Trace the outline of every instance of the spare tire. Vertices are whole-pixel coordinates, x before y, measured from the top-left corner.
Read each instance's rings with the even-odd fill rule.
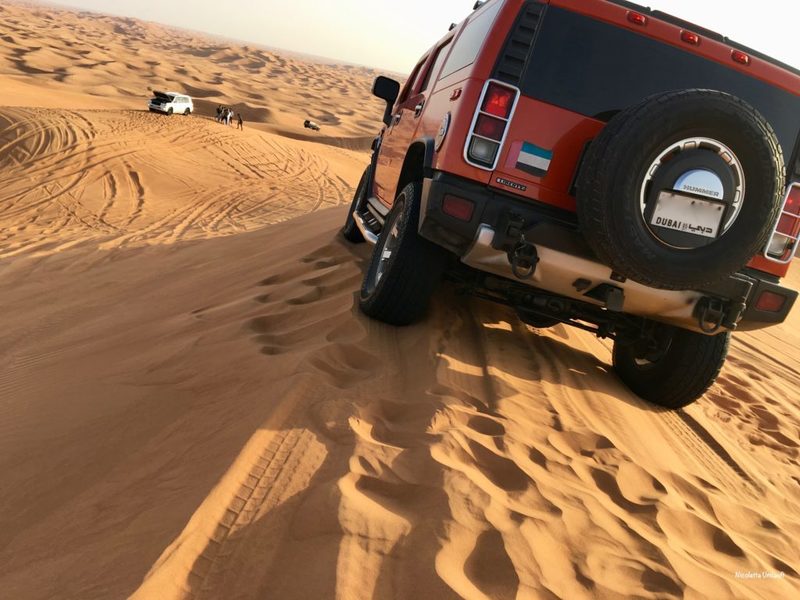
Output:
[[[784,163],[781,149],[771,125],[752,107],[740,99],[718,91],[693,89],[656,95],[614,116],[589,147],[577,184],[578,219],[585,238],[599,258],[619,274],[649,286],[665,289],[700,289],[715,284],[740,269],[762,249],[779,212],[784,184]]]

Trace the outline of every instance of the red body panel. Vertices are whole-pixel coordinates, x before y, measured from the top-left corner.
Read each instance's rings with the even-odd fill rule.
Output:
[[[441,40],[428,55],[423,66],[408,85],[412,86],[405,101],[395,106],[394,115],[401,115],[400,123],[385,128],[379,159],[374,193],[385,205],[390,206],[396,194],[402,165],[410,143],[422,137],[434,138],[445,115],[450,112],[451,124],[442,146],[433,159],[433,168],[527,198],[572,211],[576,210],[576,199],[570,193],[579,160],[587,143],[603,129],[604,123],[564,109],[523,96],[519,100],[495,172],[472,166],[464,160],[463,153],[478,101],[485,83],[489,79],[524,0],[494,0],[503,4],[476,59],[472,64],[441,79],[438,73],[432,73],[427,90],[420,95],[419,88],[426,70],[433,64],[433,51],[450,38],[454,41],[445,50],[450,52],[469,21],[494,4],[490,3],[479,9]],[[582,14],[638,33],[697,54],[797,95],[800,90],[800,76],[752,55],[749,65],[739,64],[732,59],[733,47],[701,35],[700,45],[691,45],[681,39],[682,28],[649,15],[645,26],[628,21],[628,8],[602,0],[543,0],[543,2]],[[552,160],[546,175],[540,178],[516,167],[520,148],[525,141],[552,152]],[[788,267],[757,256],[749,263],[752,268],[781,277],[788,271]],[[418,117],[414,117],[414,108],[422,100],[425,108]],[[498,178],[512,183],[515,189],[500,183]]]
[[[576,211],[575,198],[569,194],[576,172],[576,166],[587,143],[597,135],[604,126],[602,122],[547,104],[523,96],[519,101],[501,157],[490,185],[508,191],[507,187],[497,183],[497,176],[526,185],[532,197],[560,208]],[[516,168],[521,145],[525,142],[532,143],[553,152],[553,157],[547,174],[542,178]]]

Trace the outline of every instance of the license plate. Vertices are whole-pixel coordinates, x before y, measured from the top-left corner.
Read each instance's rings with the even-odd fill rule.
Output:
[[[662,191],[657,199],[655,209],[652,215],[650,223],[656,226],[710,238],[716,238],[725,212],[725,204],[718,202],[698,199],[667,191]]]

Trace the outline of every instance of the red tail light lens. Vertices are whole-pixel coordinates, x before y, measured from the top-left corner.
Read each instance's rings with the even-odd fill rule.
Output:
[[[505,121],[482,114],[477,119],[474,131],[475,134],[497,141],[501,141],[506,127],[506,121]]]
[[[509,118],[513,105],[516,94],[515,90],[492,83],[488,86],[480,111],[505,119]]]
[[[800,216],[800,187],[795,186],[791,188],[784,206],[784,212],[796,216]]]
[[[792,237],[796,236],[798,232],[798,227],[800,224],[800,187],[792,187],[786,199],[782,213],[779,219],[776,231],[781,234]]]
[[[756,309],[761,311],[778,313],[783,307],[786,301],[786,297],[782,295],[769,291],[765,290],[760,295],[756,303]]]
[[[800,232],[800,184],[796,183],[791,185],[786,195],[782,210],[766,248],[765,255],[768,259],[778,263],[787,264],[792,260],[797,249]]]
[[[471,220],[474,209],[474,205],[471,201],[455,196],[449,195],[445,195],[442,202],[442,211],[446,214],[462,221],[467,222]]]
[[[797,223],[797,218],[791,215],[783,214],[780,218],[776,230],[777,232],[787,236],[793,235],[795,227]]]

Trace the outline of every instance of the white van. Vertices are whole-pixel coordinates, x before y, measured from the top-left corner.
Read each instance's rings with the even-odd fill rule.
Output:
[[[193,112],[193,103],[191,97],[174,92],[165,92],[155,91],[153,97],[149,102],[149,110],[153,112],[158,112],[170,115],[174,113],[188,115]]]

